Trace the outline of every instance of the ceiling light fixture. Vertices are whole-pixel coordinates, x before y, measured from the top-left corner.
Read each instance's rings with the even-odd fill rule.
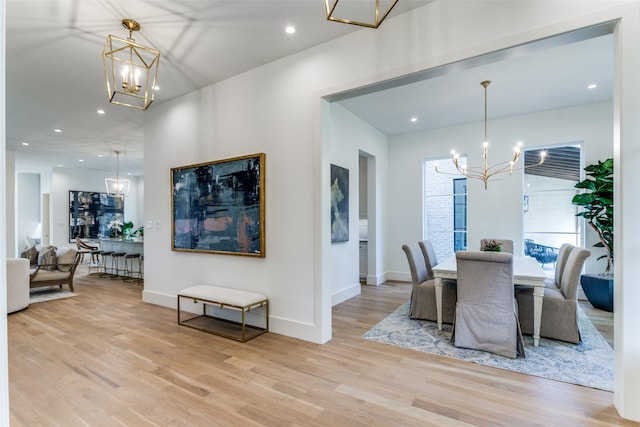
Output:
[[[140,23],[130,19],[122,19],[122,26],[129,31],[129,38],[125,39],[110,35],[107,38],[103,52],[103,59],[108,97],[110,103],[146,110],[154,99],[157,74],[160,56],[160,52],[156,49],[138,44],[132,37],[132,32],[140,30]]]
[[[511,175],[515,170],[521,170],[541,165],[545,160],[546,154],[545,150],[540,152],[540,159],[538,163],[516,169],[515,166],[522,152],[522,142],[518,142],[514,149],[512,160],[502,162],[492,166],[488,166],[488,151],[487,130],[487,88],[491,82],[487,80],[480,83],[484,88],[484,131],[483,154],[483,167],[467,167],[459,164],[459,154],[453,149],[451,153],[452,160],[458,172],[468,178],[482,180],[486,191],[489,180],[493,181],[505,179]],[[450,173],[440,171],[436,163],[435,168],[436,172],[444,174]]]
[[[119,157],[120,151],[113,151],[116,155],[116,177],[111,177],[105,178],[105,183],[107,190],[108,195],[112,197],[118,197],[122,198],[128,195],[129,190],[130,186],[130,180],[125,178],[120,178],[119,173]]]
[[[378,28],[399,0],[382,0],[384,13],[381,14],[381,10],[380,6],[381,0],[375,0],[375,7],[373,17],[373,22],[367,22],[367,18],[368,11],[361,10],[361,5],[371,3],[358,0],[325,0],[327,20],[348,24],[371,28]],[[351,19],[345,18],[340,18],[334,15],[337,9],[339,15],[346,16],[362,16],[362,18],[355,18]],[[384,8],[387,4],[389,6]]]
[[[288,26],[285,28],[285,32],[288,34],[294,34],[296,32],[296,28],[293,26]]]

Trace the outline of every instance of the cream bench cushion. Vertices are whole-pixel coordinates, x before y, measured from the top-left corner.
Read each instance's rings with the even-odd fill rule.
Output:
[[[262,302],[266,301],[266,297],[258,293],[239,290],[221,287],[204,285],[186,288],[180,291],[180,296],[187,297],[197,300],[201,300],[216,303],[223,305],[243,308],[253,306]]]

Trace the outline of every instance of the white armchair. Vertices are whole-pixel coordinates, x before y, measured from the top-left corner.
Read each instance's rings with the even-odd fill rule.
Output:
[[[29,306],[29,292],[30,288],[29,273],[29,261],[24,258],[10,258],[6,260],[7,264],[6,276],[7,284],[7,313],[12,313],[23,309]]]

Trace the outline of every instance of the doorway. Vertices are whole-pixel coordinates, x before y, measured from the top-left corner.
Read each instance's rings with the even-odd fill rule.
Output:
[[[375,273],[375,256],[376,252],[375,237],[376,210],[375,167],[375,156],[361,150],[359,152],[359,184],[358,188],[359,196],[359,275],[361,284],[369,284],[378,285]]]

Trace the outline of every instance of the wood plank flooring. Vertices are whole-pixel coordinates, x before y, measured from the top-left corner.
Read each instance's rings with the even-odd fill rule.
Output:
[[[8,316],[11,426],[429,426],[589,426],[640,425],[618,418],[612,402],[612,393],[514,373],[363,340],[359,337],[409,298],[410,284],[391,283],[377,287],[363,286],[362,295],[338,305],[333,310],[333,340],[321,346],[268,332],[245,344],[176,325],[176,311],[141,302],[142,286],[81,276],[75,282],[77,297],[31,305],[28,309]]]

